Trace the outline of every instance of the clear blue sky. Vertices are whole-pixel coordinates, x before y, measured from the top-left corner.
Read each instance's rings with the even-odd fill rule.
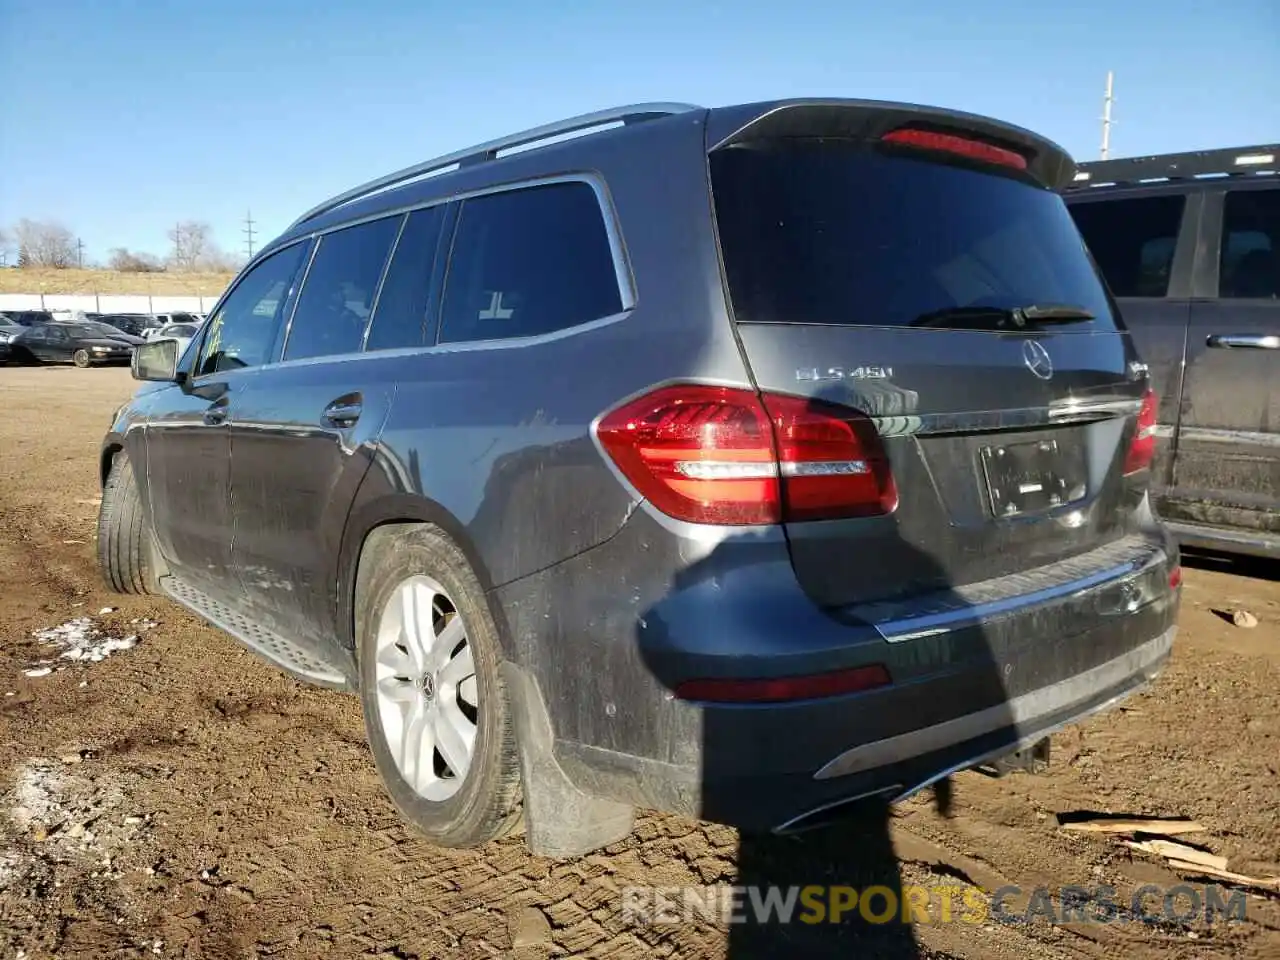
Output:
[[[1280,0],[1077,0],[1061,3],[994,0],[867,0],[758,2],[479,0],[0,0],[0,225],[23,217],[60,220],[82,238],[94,258],[117,245],[164,254],[166,230],[178,219],[207,220],[223,247],[240,251],[242,218],[250,207],[266,239],[308,206],[363,179],[478,141],[587,110],[641,100],[682,100],[712,105],[792,95],[853,96],[922,102],[985,113],[1038,130],[1066,146],[1078,159],[1097,157],[1104,74],[1117,71],[1113,156],[1280,141]]]

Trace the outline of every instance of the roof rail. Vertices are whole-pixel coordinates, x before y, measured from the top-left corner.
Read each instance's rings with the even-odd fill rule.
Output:
[[[622,106],[577,116],[506,136],[407,167],[375,179],[337,195],[306,212],[291,225],[289,230],[345,204],[389,188],[452,166],[467,166],[496,159],[499,152],[614,123],[628,124],[703,109],[693,104],[655,102]]]
[[[1280,145],[1272,144],[1096,161],[1079,163],[1074,181],[1066,190],[1167,180],[1265,175],[1273,175],[1280,171]]]

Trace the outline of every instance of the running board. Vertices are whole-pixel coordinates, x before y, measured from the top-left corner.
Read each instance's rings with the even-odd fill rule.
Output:
[[[266,628],[251,618],[231,608],[175,576],[171,575],[160,578],[160,585],[171,598],[195,614],[231,636],[253,652],[299,679],[326,688],[348,691],[354,689],[347,676],[337,665],[322,659],[314,653]]]
[[[1265,532],[1213,527],[1205,525],[1166,520],[1162,523],[1178,540],[1180,545],[1230,553],[1235,553],[1264,558],[1280,558],[1280,535]]]

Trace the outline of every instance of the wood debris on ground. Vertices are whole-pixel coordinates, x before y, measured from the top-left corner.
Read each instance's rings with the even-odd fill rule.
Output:
[[[1215,878],[1256,890],[1280,894],[1280,877],[1253,877],[1229,870],[1228,858],[1182,841],[1161,838],[1182,834],[1206,832],[1204,827],[1193,820],[1178,818],[1123,818],[1100,814],[1066,822],[1059,820],[1059,826],[1066,830],[1113,835],[1128,834],[1128,838],[1118,838],[1128,848],[1160,857],[1169,868],[1181,873]]]

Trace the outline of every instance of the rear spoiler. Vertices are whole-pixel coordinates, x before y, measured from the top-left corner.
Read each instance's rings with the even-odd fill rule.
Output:
[[[1026,129],[977,115],[918,105],[881,101],[842,99],[776,101],[710,110],[707,129],[708,153],[751,140],[798,138],[837,138],[875,141],[900,128],[911,127],[976,139],[1021,155],[1027,160],[1026,172],[1046,188],[1058,190],[1072,182],[1077,167],[1067,152],[1057,144]]]

